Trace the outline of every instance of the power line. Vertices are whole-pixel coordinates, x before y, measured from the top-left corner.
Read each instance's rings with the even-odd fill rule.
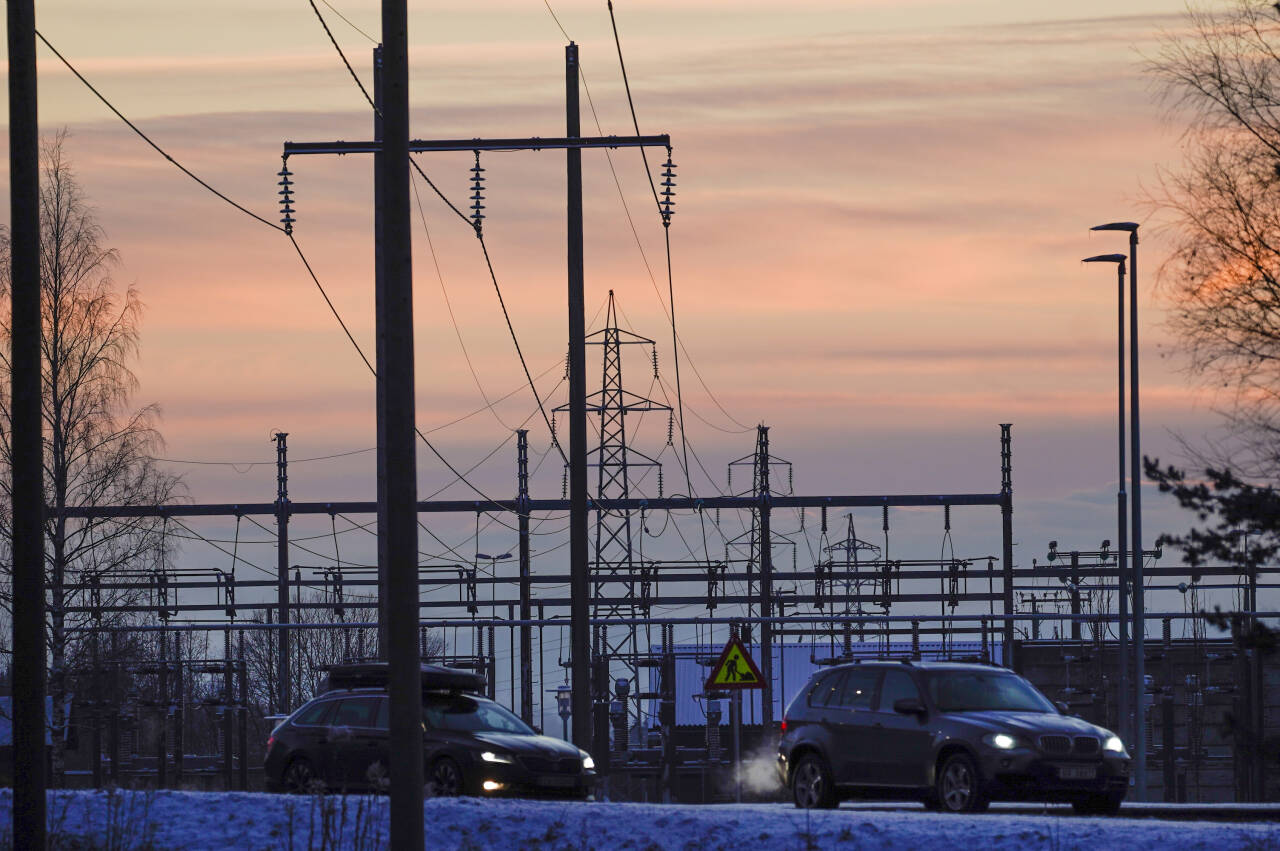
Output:
[[[376,380],[377,372],[356,341],[332,302],[293,235],[278,225],[262,218],[215,189],[181,164],[161,148],[120,112],[69,63],[42,35],[36,32],[41,40],[87,88],[140,137],[172,164],[213,194],[250,217],[278,231],[286,233],[313,281],[321,293],[334,316],[359,356]],[[472,483],[459,474],[456,469],[425,436],[421,429],[415,428],[415,432],[436,458],[479,496],[490,502],[496,502]],[[443,193],[418,169],[420,173],[443,199]]]
[[[310,5],[325,32],[335,48],[352,78],[371,107],[376,108],[374,101],[357,75],[338,43],[324,18],[315,4],[314,0],[309,0]],[[333,9],[326,1],[325,5]],[[345,22],[345,17],[338,13]]]
[[[161,462],[190,465],[243,467],[248,468],[278,464],[276,460],[252,461],[220,461],[168,458],[153,456],[148,456],[151,460]],[[289,460],[289,464],[296,464],[340,458],[374,451],[377,447],[369,447],[361,449],[354,450],[328,455],[294,459]]]
[[[227,196],[196,175],[176,160],[149,137],[127,118],[103,95],[37,30],[36,35],[55,56],[109,109],[118,117],[138,136],[173,165],[201,186],[238,210],[265,225],[283,233],[284,228],[254,213]]]
[[[498,281],[478,220],[474,223],[452,203],[426,174],[414,159],[410,156],[410,163],[420,176],[459,218],[473,228],[480,243],[491,279],[498,297],[500,307],[523,370],[549,432],[551,432],[551,424],[542,401],[538,393],[520,345]],[[369,104],[376,114],[381,114],[376,104],[358,77],[313,0],[309,0],[310,5],[352,78]],[[567,465],[568,460],[557,441],[555,445]],[[425,216],[423,222],[425,229]],[[469,355],[467,359],[470,366]],[[434,246],[432,252],[434,258]],[[481,387],[482,397],[484,393]]]
[[[342,20],[359,33],[371,42],[376,44],[377,40],[375,39],[364,30],[359,27],[346,17],[327,0],[320,1]]]

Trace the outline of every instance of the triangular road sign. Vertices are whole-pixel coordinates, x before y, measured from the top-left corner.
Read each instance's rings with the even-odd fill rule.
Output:
[[[704,686],[704,690],[709,691],[731,689],[764,689],[764,677],[744,646],[738,638],[734,637],[727,643]]]

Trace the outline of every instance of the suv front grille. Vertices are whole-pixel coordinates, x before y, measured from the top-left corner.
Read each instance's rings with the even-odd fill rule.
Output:
[[[527,769],[532,772],[548,774],[578,774],[581,769],[581,760],[570,757],[561,759],[554,759],[536,756],[519,756],[520,763]]]
[[[1057,756],[1065,756],[1073,754],[1079,756],[1090,756],[1095,755],[1099,752],[1100,746],[1099,738],[1092,736],[1078,736],[1073,739],[1066,735],[1044,735],[1040,737],[1041,747],[1046,754]]]
[[[1091,736],[1079,736],[1074,738],[1074,753],[1081,755],[1093,755],[1098,753],[1100,744],[1098,738]]]
[[[1070,753],[1071,747],[1071,741],[1069,737],[1064,735],[1045,735],[1040,737],[1041,748],[1048,754],[1055,755],[1066,755]]]

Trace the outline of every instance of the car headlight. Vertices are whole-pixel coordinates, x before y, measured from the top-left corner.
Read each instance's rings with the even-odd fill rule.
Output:
[[[593,758],[588,754],[582,753],[582,766],[583,770],[595,770],[595,764]]]
[[[1009,750],[1020,746],[1020,742],[1016,737],[1005,733],[994,733],[983,736],[983,742],[989,746],[999,750]]]
[[[1123,743],[1119,736],[1112,734],[1105,739],[1103,745],[1103,750],[1109,752],[1124,754],[1126,751]]]
[[[505,754],[501,754],[489,751],[481,752],[481,759],[486,762],[495,763],[510,764],[514,762],[513,756]]]

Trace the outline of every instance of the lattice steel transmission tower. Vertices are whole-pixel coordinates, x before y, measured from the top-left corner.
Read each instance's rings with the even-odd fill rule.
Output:
[[[623,347],[630,345],[648,346],[652,349],[653,378],[658,381],[656,342],[618,327],[614,293],[610,289],[604,327],[586,337],[586,345],[602,347],[602,388],[587,397],[587,411],[599,418],[599,444],[589,454],[588,465],[597,468],[596,500],[628,499],[636,481],[635,468],[660,468],[660,462],[628,445],[627,416],[651,411],[671,413],[672,407],[625,390],[623,383]],[[592,618],[626,618],[649,614],[647,565],[635,563],[631,511],[595,508]],[[604,650],[607,654],[626,656],[635,649],[630,630],[625,630],[626,635],[604,639]]]

